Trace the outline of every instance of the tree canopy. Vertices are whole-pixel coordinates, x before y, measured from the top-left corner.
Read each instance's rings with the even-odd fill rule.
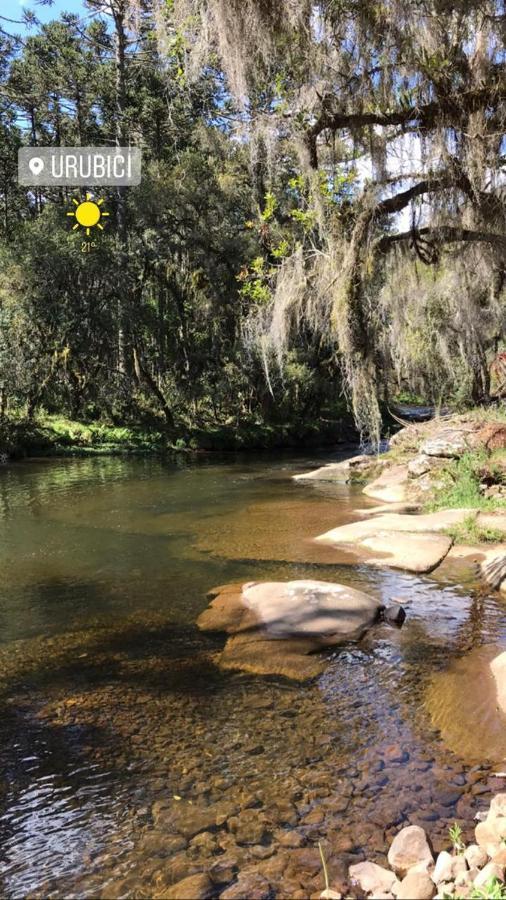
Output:
[[[66,15],[19,41],[2,26],[0,133],[3,276],[0,284],[3,376],[15,403],[69,408],[73,415],[163,416],[168,428],[191,417],[205,422],[247,416],[263,420],[335,414],[341,391],[347,395],[360,431],[377,441],[381,429],[380,402],[407,390],[432,402],[488,399],[490,364],[505,340],[505,118],[505,4],[491,0],[359,0],[168,0],[90,0],[91,19]],[[78,251],[78,238],[61,228],[68,191],[24,192],[16,183],[15,154],[19,145],[114,143],[140,144],[145,158],[141,187],[107,194],[117,220],[90,258]]]

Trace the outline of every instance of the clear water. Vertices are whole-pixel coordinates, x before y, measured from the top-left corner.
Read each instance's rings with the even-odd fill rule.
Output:
[[[492,776],[483,743],[461,740],[479,716],[491,731],[491,762],[498,763],[506,753],[500,729],[483,706],[483,673],[467,682],[467,696],[459,698],[453,671],[481,648],[505,646],[504,606],[498,596],[479,594],[472,569],[443,567],[436,577],[420,578],[356,564],[356,560],[311,542],[313,536],[352,518],[356,505],[370,505],[357,488],[326,484],[296,484],[289,476],[320,461],[278,454],[172,463],[114,458],[29,462],[0,471],[0,680],[2,711],[0,719],[0,869],[3,896],[161,897],[171,884],[195,872],[210,871],[218,860],[232,859],[234,872],[263,875],[274,897],[308,896],[322,887],[316,844],[321,840],[336,884],[349,864],[366,855],[382,861],[389,840],[402,824],[418,821],[444,846],[449,824],[457,818],[469,830],[475,813],[504,782]],[[348,583],[387,599],[403,599],[409,616],[402,631],[380,625],[362,643],[329,654],[329,666],[319,682],[304,686],[219,672],[215,664],[222,640],[199,634],[193,625],[212,586],[232,581],[305,577]],[[204,837],[182,834],[176,823],[181,806],[225,812],[225,822],[205,824]],[[263,832],[241,841],[232,818],[249,808],[263,821]],[[232,877],[214,876],[211,894],[217,897]],[[469,691],[469,681],[477,685],[475,700]]]

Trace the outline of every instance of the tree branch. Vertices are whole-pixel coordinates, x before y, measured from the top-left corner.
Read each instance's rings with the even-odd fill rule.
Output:
[[[468,242],[477,242],[488,243],[506,249],[506,236],[498,233],[466,229],[453,226],[428,226],[416,229],[416,235],[421,237],[432,238],[439,242],[447,243]],[[380,252],[387,252],[395,244],[413,239],[413,230],[384,236],[376,243],[376,249]]]

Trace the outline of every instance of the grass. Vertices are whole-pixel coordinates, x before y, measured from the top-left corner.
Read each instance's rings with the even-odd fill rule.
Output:
[[[435,490],[434,494],[427,507],[430,512],[445,508],[471,508],[481,510],[506,509],[506,501],[499,499],[485,497],[480,490],[480,470],[490,461],[485,451],[465,453],[460,459],[450,461],[440,473],[441,486]]]
[[[495,543],[499,543],[503,541],[505,537],[504,532],[498,530],[480,526],[473,515],[468,515],[461,524],[445,529],[445,533],[452,538],[455,542],[460,544]]]
[[[13,458],[28,456],[79,456],[92,455],[145,454],[162,451],[166,443],[161,432],[152,431],[139,427],[119,427],[105,423],[97,422],[88,423],[78,422],[56,415],[42,414],[31,421],[20,419],[3,423],[0,427],[0,453],[4,453]]]

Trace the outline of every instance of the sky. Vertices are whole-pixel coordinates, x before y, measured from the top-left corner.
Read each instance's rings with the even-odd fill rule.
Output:
[[[48,22],[59,17],[62,12],[83,13],[85,12],[82,0],[54,0],[52,6],[40,5],[34,0],[2,0],[1,4],[0,13],[4,17],[15,20],[22,20],[23,10],[29,10],[34,12],[38,19],[42,22]],[[18,24],[14,25],[10,23],[4,22],[5,29],[13,33],[24,35],[36,32],[35,28],[28,30],[23,24]]]

